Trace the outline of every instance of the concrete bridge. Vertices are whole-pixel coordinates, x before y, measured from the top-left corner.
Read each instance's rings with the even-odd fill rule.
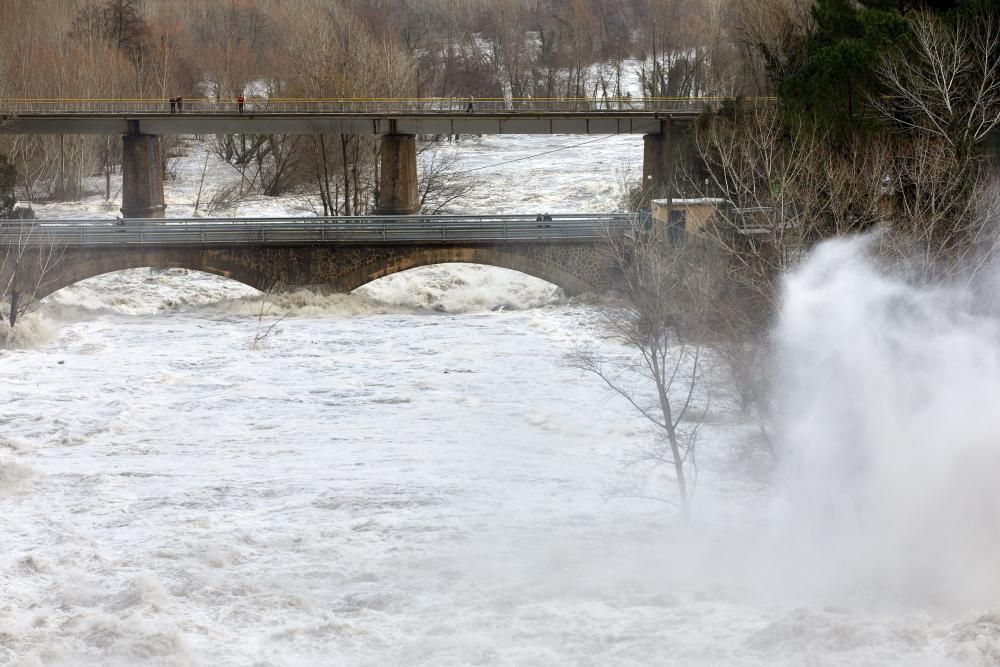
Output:
[[[0,132],[16,134],[114,134],[123,136],[123,215],[127,218],[160,218],[165,214],[160,136],[169,134],[369,134],[381,137],[380,215],[404,215],[418,212],[416,136],[439,134],[639,134],[644,135],[643,186],[661,191],[672,179],[672,139],[707,107],[719,104],[720,98],[700,98],[512,100],[476,100],[470,112],[467,101],[450,98],[402,100],[248,100],[241,110],[234,102],[211,100],[184,100],[179,111],[167,100],[0,100]]]
[[[322,287],[346,293],[378,278],[415,267],[440,263],[467,262],[508,268],[546,280],[571,293],[608,290],[615,282],[615,268],[606,250],[607,235],[624,233],[629,223],[626,215],[562,215],[551,221],[537,222],[533,216],[467,216],[201,220],[197,219],[131,221],[123,225],[94,221],[41,221],[0,223],[0,247],[7,250],[7,261],[0,262],[0,286],[7,286],[11,298],[42,298],[62,288],[91,277],[120,270],[143,267],[192,269],[223,276],[264,291],[272,287]]]

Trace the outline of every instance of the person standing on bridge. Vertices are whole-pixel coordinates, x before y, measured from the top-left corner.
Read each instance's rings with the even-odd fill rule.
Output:
[[[245,98],[243,94],[240,94],[237,99],[238,111],[241,115],[244,111],[245,102]]]
[[[170,97],[169,100],[170,110],[170,114],[172,115],[176,113],[177,98],[175,97]]]
[[[177,111],[178,113],[182,113],[183,109],[183,101],[182,97],[178,96],[177,98],[176,96],[176,105]]]
[[[468,104],[466,110],[467,113],[472,113],[474,110],[474,98],[471,94],[468,98]]]

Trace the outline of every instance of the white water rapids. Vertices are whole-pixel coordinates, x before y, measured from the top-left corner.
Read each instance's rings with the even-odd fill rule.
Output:
[[[641,420],[594,381],[562,366],[562,356],[581,340],[604,345],[586,303],[566,302],[546,283],[505,271],[472,266],[428,267],[379,281],[353,295],[293,294],[276,298],[264,325],[288,315],[253,352],[260,298],[251,290],[200,273],[138,271],[100,277],[56,294],[26,330],[29,346],[0,352],[0,663],[16,665],[868,665],[991,665],[1000,663],[1000,614],[995,615],[997,534],[996,404],[1000,397],[996,331],[952,295],[924,296],[870,271],[856,247],[834,247],[791,281],[779,336],[788,395],[795,398],[784,429],[795,452],[773,493],[746,471],[739,442],[747,430],[719,378],[705,430],[696,527],[684,529],[672,508],[612,496],[625,449],[647,435]],[[585,174],[559,174],[578,197]],[[607,188],[607,169],[593,170],[589,180]],[[497,182],[517,186],[516,165]]]

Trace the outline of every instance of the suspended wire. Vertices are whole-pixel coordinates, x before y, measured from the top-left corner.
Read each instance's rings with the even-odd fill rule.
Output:
[[[562,151],[569,150],[603,140],[622,136],[622,133],[603,135],[570,145],[559,147],[542,152],[477,167],[453,171],[448,171],[441,175],[449,177],[457,176],[484,170],[494,169],[509,164],[536,158]],[[400,180],[396,182],[401,185],[412,183],[420,183],[419,174],[416,178]],[[641,130],[660,123],[660,120],[654,120],[637,127]],[[437,140],[429,143],[438,144]]]
[[[542,152],[478,167],[452,172],[449,173],[452,175],[458,175],[495,168],[517,162],[536,158],[558,152],[575,148],[592,143],[614,137],[620,136],[618,133],[611,135],[604,135],[577,143],[572,145],[555,148]],[[659,123],[659,121],[652,121],[643,127]]]

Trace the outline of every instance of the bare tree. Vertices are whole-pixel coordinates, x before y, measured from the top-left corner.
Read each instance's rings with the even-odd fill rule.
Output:
[[[767,302],[774,304],[782,274],[799,259],[804,226],[796,199],[797,185],[821,144],[804,134],[794,134],[786,141],[783,121],[776,110],[764,107],[744,111],[737,108],[730,117],[718,116],[708,119],[694,132],[695,144],[709,181],[698,194],[714,195],[721,200],[717,210],[717,224],[706,227],[704,231],[739,268],[738,277]],[[688,175],[688,182],[698,183],[700,179]]]
[[[295,177],[300,155],[297,149],[303,141],[302,137],[295,135],[258,134],[260,135],[217,135],[209,141],[209,146],[218,158],[231,165],[240,174],[239,195],[257,195],[275,196],[290,190],[296,183]]]
[[[981,158],[961,154],[946,139],[927,136],[917,136],[902,146],[891,171],[887,190],[891,199],[892,215],[880,247],[884,254],[903,264],[925,282],[949,281],[958,278],[972,280],[991,263],[995,252],[996,227],[994,185],[991,166]]]
[[[343,4],[333,4],[316,0],[306,0],[291,8],[280,23],[285,34],[278,64],[285,93],[310,97],[381,98],[405,97],[415,92],[416,72],[412,56],[378,31],[370,30]],[[295,164],[299,183],[315,187],[325,215],[364,215],[377,205],[379,156],[377,138],[339,133],[314,136],[297,147],[303,155]]]
[[[7,157],[0,154],[0,220],[10,218],[13,213],[16,200],[15,194],[16,172],[13,165],[9,164]]]
[[[666,466],[676,483],[676,500],[640,488],[635,495],[676,504],[688,520],[697,482],[697,447],[699,430],[708,407],[703,385],[706,326],[711,303],[718,289],[718,265],[714,251],[696,239],[667,242],[656,228],[650,230],[642,216],[635,216],[626,233],[609,232],[607,242],[609,258],[620,278],[620,299],[596,308],[604,333],[625,348],[615,355],[591,345],[576,349],[565,359],[568,366],[594,374],[638,412],[654,428],[653,442],[636,448],[628,462],[633,465],[643,465],[655,472]]]
[[[981,148],[988,136],[1000,127],[1000,19],[995,12],[982,11],[969,16],[959,16],[952,26],[930,13],[918,12],[909,19],[910,38],[896,51],[883,58],[876,69],[891,95],[874,101],[876,106],[890,122],[908,131],[910,138],[900,149],[891,174],[891,188],[896,224],[892,227],[891,248],[920,271],[925,279],[936,280],[962,274],[972,278],[993,257],[993,222],[988,212],[994,165],[990,165]]]
[[[909,21],[911,36],[900,49],[888,55],[878,64],[877,71],[890,93],[889,97],[875,100],[876,107],[893,122],[926,135],[944,139],[959,156],[968,153],[1000,124],[1000,19],[995,12],[981,11],[972,19],[959,17],[953,27],[946,25],[941,18],[929,13],[917,13]]]
[[[714,223],[703,230],[740,269],[734,277],[764,303],[774,305],[782,277],[801,260],[812,245],[824,239],[869,230],[879,226],[899,226],[893,211],[891,180],[899,168],[899,149],[888,140],[877,137],[855,137],[844,146],[835,148],[821,135],[803,128],[787,130],[778,110],[766,104],[704,118],[696,130],[694,145],[701,162],[699,175],[685,174],[688,186],[701,196],[713,196],[719,200]]]
[[[65,246],[55,241],[47,231],[24,218],[0,222],[0,316],[13,329],[19,318],[34,308],[38,301],[37,296],[45,287],[63,258]]]
[[[102,6],[85,6],[74,21],[72,33],[99,31],[110,46],[122,52],[131,60],[137,63],[142,59],[148,28],[142,14],[138,0],[106,0]]]
[[[430,215],[437,214],[451,203],[468,195],[479,186],[479,182],[458,170],[459,158],[456,153],[443,151],[437,142],[427,142],[421,149],[422,157],[418,178],[418,192],[421,212]]]
[[[892,147],[878,139],[856,140],[840,152],[833,151],[823,137],[803,131],[788,133],[777,110],[766,106],[736,110],[704,120],[695,131],[695,144],[703,172],[684,178],[699,195],[715,197],[716,211],[712,221],[699,231],[725,258],[726,287],[712,303],[712,348],[726,365],[745,414],[754,421],[764,450],[774,456],[770,329],[780,296],[781,281],[803,258],[810,248],[822,239],[874,228],[891,220],[888,183],[894,167]]]
[[[804,47],[807,37],[813,31],[815,19],[811,11],[814,3],[810,0],[735,0],[735,41],[743,53],[757,92],[767,94],[773,91],[773,84],[784,79],[798,68],[805,53]],[[770,75],[770,81],[764,81],[766,75]]]
[[[269,324],[264,320],[271,315],[275,305],[273,296],[284,288],[277,276],[268,280],[267,286],[262,290],[260,302],[256,318],[256,329],[251,345],[251,350],[255,351],[259,350],[265,340],[288,315],[283,315]]]

